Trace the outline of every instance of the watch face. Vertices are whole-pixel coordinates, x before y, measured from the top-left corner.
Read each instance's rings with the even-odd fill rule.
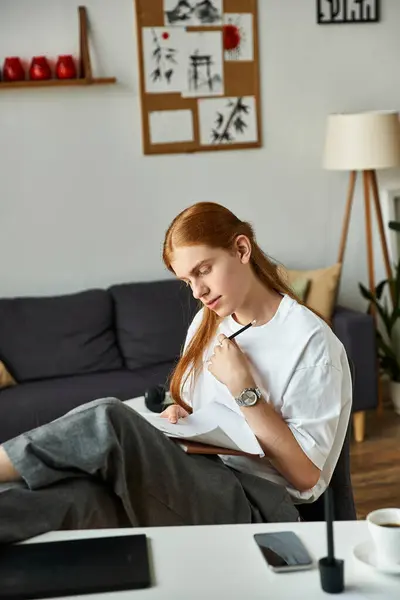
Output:
[[[248,390],[250,391],[246,391],[243,395],[243,400],[246,405],[250,405],[255,403],[256,402],[258,398],[255,392]]]

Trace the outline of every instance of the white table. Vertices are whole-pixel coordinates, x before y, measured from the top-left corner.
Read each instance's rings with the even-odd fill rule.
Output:
[[[284,530],[292,530],[298,534],[316,561],[326,555],[325,523],[304,523],[282,524],[210,526],[77,531],[48,533],[28,541],[50,541],[76,538],[144,533],[148,536],[153,575],[153,588],[85,596],[74,596],[75,600],[137,600],[141,599],[184,600],[256,600],[303,599],[307,600],[326,599],[330,597],[321,590],[317,566],[309,571],[275,574],[267,566],[253,538],[253,533]],[[337,597],[342,599],[365,600],[398,600],[400,596],[400,577],[384,575],[356,561],[352,554],[352,546],[369,538],[366,521],[335,523],[335,544],[337,557],[345,559],[346,592]]]

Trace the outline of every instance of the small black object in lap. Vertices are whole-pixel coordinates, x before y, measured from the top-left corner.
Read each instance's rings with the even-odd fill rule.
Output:
[[[150,576],[146,535],[141,534],[133,535],[50,542],[0,546],[0,599],[19,600],[84,594],[145,588],[150,586]]]
[[[148,389],[145,393],[145,404],[146,408],[152,412],[157,413],[161,413],[164,409],[164,403],[166,395],[167,389],[165,385],[159,385]]]

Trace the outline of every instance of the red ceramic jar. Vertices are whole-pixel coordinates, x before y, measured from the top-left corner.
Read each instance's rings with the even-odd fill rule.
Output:
[[[72,55],[62,55],[58,57],[56,68],[56,77],[59,79],[73,79],[77,77],[77,73],[74,60]]]
[[[51,79],[51,69],[49,64],[45,56],[36,56],[38,57],[33,57],[29,71],[29,76],[31,80],[46,80]]]
[[[19,57],[7,57],[4,62],[3,71],[3,80],[9,82],[25,80],[25,72]]]

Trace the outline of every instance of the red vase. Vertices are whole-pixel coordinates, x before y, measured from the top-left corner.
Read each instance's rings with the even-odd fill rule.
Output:
[[[46,80],[51,79],[51,69],[49,64],[45,56],[36,56],[38,57],[33,57],[29,71],[29,76],[31,80]]]
[[[4,62],[3,71],[3,80],[11,82],[25,80],[25,72],[19,57],[7,57]]]
[[[77,77],[77,73],[74,60],[72,55],[62,55],[58,57],[56,68],[56,77],[59,79],[73,79]]]

